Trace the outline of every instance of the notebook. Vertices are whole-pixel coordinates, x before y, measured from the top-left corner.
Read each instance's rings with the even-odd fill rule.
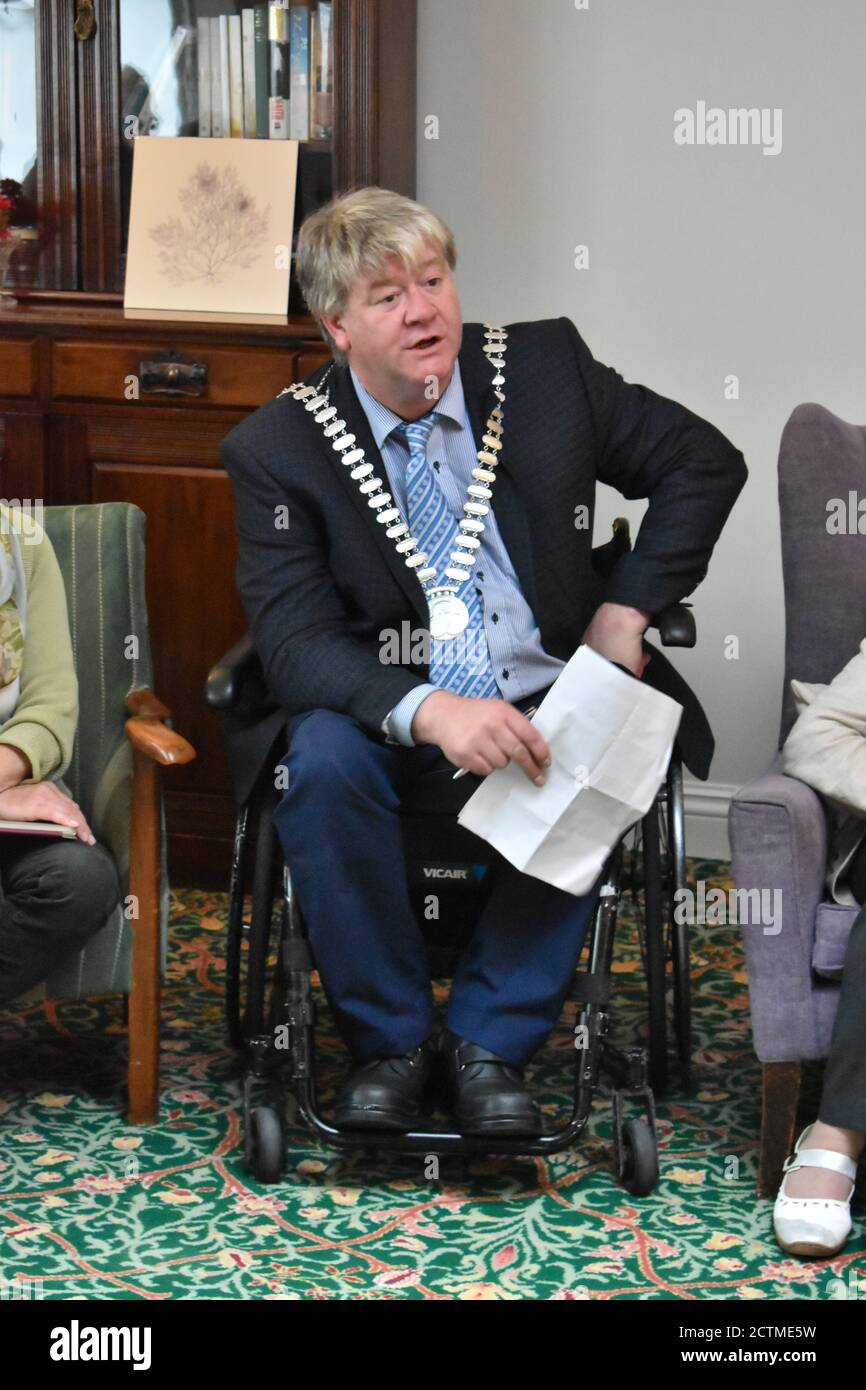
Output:
[[[76,837],[76,830],[72,827],[44,821],[10,820],[0,819],[0,833],[72,839]]]

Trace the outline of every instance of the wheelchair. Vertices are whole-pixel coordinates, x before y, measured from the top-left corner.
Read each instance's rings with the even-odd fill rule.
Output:
[[[663,785],[648,812],[611,852],[581,954],[587,969],[576,969],[569,997],[577,1002],[571,1115],[559,1128],[534,1138],[462,1134],[448,1128],[422,1128],[405,1133],[340,1130],[321,1113],[317,1099],[311,974],[315,964],[288,867],[283,862],[272,818],[278,799],[272,771],[286,751],[286,733],[283,725],[236,820],[230,877],[226,973],[226,1018],[229,1037],[243,1064],[244,1159],[249,1173],[263,1184],[278,1182],[284,1172],[289,1126],[297,1118],[324,1143],[337,1149],[362,1148],[421,1155],[470,1154],[548,1155],[570,1148],[585,1126],[601,1069],[610,1077],[617,1174],[627,1192],[647,1196],[658,1182],[655,1096],[669,1087],[669,1011],[682,1082],[687,1086],[691,1043],[689,948],[688,928],[675,911],[677,891],[686,888],[682,761],[676,742]],[[402,806],[403,837],[411,901],[427,938],[432,927],[421,910],[434,878],[437,895],[447,901],[447,931],[428,943],[433,977],[448,973],[457,948],[477,918],[496,852],[457,823],[452,777],[433,772],[422,776]],[[621,896],[628,890],[636,908],[648,1003],[648,1046],[615,1046],[610,1036],[611,974],[615,931]],[[206,705],[229,716],[244,704],[254,709],[265,688],[252,641],[247,635],[210,670],[205,688]],[[662,646],[694,647],[697,633],[689,605],[677,604],[657,616]],[[628,522],[618,517],[611,541],[593,550],[593,568],[603,576],[630,547]],[[281,869],[281,903],[276,911],[278,865]],[[244,917],[245,894],[252,901],[248,922]],[[640,1113],[625,1117],[629,1103]]]

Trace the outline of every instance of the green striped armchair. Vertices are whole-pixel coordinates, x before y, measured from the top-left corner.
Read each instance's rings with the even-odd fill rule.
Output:
[[[165,964],[169,899],[166,865],[166,841],[158,767],[189,762],[196,756],[190,744],[171,729],[169,712],[152,694],[152,668],[145,594],[145,514],[135,505],[114,502],[91,505],[45,507],[44,527],[53,545],[65,581],[75,665],[79,686],[79,720],[71,763],[63,780],[86,816],[98,840],[110,850],[116,862],[122,890],[121,901],[104,929],[19,1002],[58,1001],[120,993],[128,997],[129,1045],[128,1119],[132,1123],[152,1123],[158,1114],[160,986]]]

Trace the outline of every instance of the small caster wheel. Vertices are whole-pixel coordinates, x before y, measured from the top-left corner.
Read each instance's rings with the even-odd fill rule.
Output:
[[[245,1163],[248,1171],[262,1184],[272,1184],[278,1182],[283,1174],[285,1153],[283,1133],[279,1115],[275,1107],[259,1106],[252,1110],[244,1147]]]
[[[624,1163],[620,1178],[626,1190],[637,1196],[644,1196],[652,1192],[657,1184],[659,1174],[657,1141],[646,1119],[642,1117],[628,1120],[623,1128]]]

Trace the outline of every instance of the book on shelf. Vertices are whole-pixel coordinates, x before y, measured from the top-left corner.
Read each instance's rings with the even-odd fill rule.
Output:
[[[256,89],[255,66],[255,11],[251,8],[247,8],[242,11],[242,68],[243,132],[244,138],[256,138]]]
[[[220,99],[221,133],[225,138],[231,134],[231,80],[229,30],[229,16],[224,14],[219,16],[220,86]]]
[[[277,139],[289,139],[290,65],[289,22],[289,0],[272,0],[268,7],[269,37],[269,137]]]
[[[290,10],[290,95],[289,114],[290,138],[301,141],[309,140],[310,135],[310,9],[308,5],[292,4]]]
[[[324,1],[313,10],[311,22],[311,59],[310,138],[314,140],[331,140],[333,131],[333,56],[332,33],[332,7],[330,0]]]
[[[199,18],[197,24],[198,105],[198,135],[210,138],[212,133],[211,124],[211,20],[207,18]]]
[[[253,8],[254,24],[255,117],[256,115],[255,134],[257,138],[269,138],[269,65],[268,8],[267,4],[258,4]]]
[[[221,137],[227,134],[222,118],[222,83],[219,20],[216,16],[200,22],[209,28],[210,86],[210,114],[211,128],[210,133],[213,138]],[[204,134],[200,129],[199,134]]]
[[[229,43],[229,133],[232,138],[242,138],[244,134],[244,111],[241,16],[231,14],[228,18]]]
[[[76,830],[70,826],[61,825],[51,822],[32,820],[0,820],[0,834],[31,835],[46,838],[53,838],[76,839]]]
[[[199,136],[268,139],[329,141],[333,134],[333,0],[322,0],[317,4],[294,4],[289,0],[269,0],[242,8],[239,13],[200,18],[197,23],[198,58]]]

